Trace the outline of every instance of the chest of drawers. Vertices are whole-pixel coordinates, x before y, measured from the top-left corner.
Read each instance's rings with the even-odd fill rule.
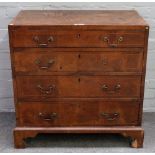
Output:
[[[21,11],[15,19],[10,23],[9,28],[10,48],[12,67],[12,72],[14,91],[14,96],[16,115],[16,127],[14,130],[14,141],[16,149],[25,147],[24,139],[28,137],[34,137],[40,133],[118,133],[123,135],[132,138],[131,147],[142,147],[144,132],[141,126],[145,76],[146,64],[148,35],[149,27],[136,11],[34,11]]]

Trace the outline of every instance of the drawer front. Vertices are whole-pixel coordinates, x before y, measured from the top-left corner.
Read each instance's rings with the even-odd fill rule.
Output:
[[[50,98],[58,98],[62,97],[66,98],[79,97],[83,98],[88,97],[95,97],[93,98],[100,97],[106,98],[111,97],[109,98],[114,97],[118,98],[123,97],[129,98],[132,97],[140,98],[140,92],[141,76],[18,76],[17,79],[17,85],[18,97],[20,98],[27,99],[31,99],[38,100],[43,99],[50,100]]]
[[[18,31],[13,31],[12,35],[13,39],[12,38],[13,47],[143,47],[144,45],[144,32],[123,31],[72,31],[74,30],[66,31],[58,31],[30,30],[25,31],[17,30]]]
[[[143,51],[139,49],[140,50],[136,50],[132,49],[129,51],[119,51],[119,50],[114,52],[110,51],[98,52],[79,52],[70,52],[72,51],[66,52],[68,51],[62,52],[55,52],[51,49],[38,49],[34,48],[36,49],[23,49],[22,51],[18,52],[14,52],[14,62],[15,70],[16,72],[36,74],[46,74],[48,75],[53,73],[51,72],[70,72],[83,71],[112,72],[140,72],[142,71],[142,67]]]
[[[123,102],[118,102],[114,101],[112,102],[98,101],[94,102],[78,101],[80,102],[75,101],[74,103],[69,101],[67,102],[52,102],[54,103],[48,102],[24,102],[17,104],[18,127],[19,126],[32,126],[43,127],[64,126],[100,126],[133,125],[137,125],[138,121],[139,102],[131,102],[127,101]]]

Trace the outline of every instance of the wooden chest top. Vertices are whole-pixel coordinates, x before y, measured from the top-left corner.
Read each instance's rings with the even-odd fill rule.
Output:
[[[54,11],[48,10],[25,10],[20,12],[16,18],[10,23],[10,25],[21,26],[66,26],[70,27],[77,26],[82,26],[84,25],[88,27],[101,26],[110,27],[108,26],[115,27],[129,27],[141,27],[148,26],[146,22],[143,19],[136,11],[132,10],[110,10],[106,11],[100,10],[102,11],[92,10],[64,10],[58,10]]]

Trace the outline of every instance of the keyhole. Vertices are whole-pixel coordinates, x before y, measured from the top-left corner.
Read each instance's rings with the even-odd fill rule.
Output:
[[[80,53],[78,56],[79,60],[81,57]]]
[[[102,63],[104,64],[102,65],[107,65],[108,62],[106,61],[108,61],[107,58],[103,58]]]
[[[78,82],[82,81],[80,80],[82,79],[78,78]]]
[[[77,38],[80,38],[80,34],[77,34]]]
[[[103,59],[102,63],[103,61],[103,65],[106,65],[107,63],[106,59]]]

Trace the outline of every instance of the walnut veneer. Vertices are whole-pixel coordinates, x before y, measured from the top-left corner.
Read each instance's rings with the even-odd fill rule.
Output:
[[[16,149],[25,147],[24,139],[28,137],[33,137],[40,133],[118,133],[131,138],[131,147],[142,147],[144,132],[141,126],[143,104],[145,75],[146,67],[147,47],[149,27],[145,21],[140,17],[136,11],[90,11],[38,11],[29,10],[27,11],[21,11],[13,21],[9,25],[9,33],[13,80],[16,116],[16,127],[14,130],[14,141]]]

